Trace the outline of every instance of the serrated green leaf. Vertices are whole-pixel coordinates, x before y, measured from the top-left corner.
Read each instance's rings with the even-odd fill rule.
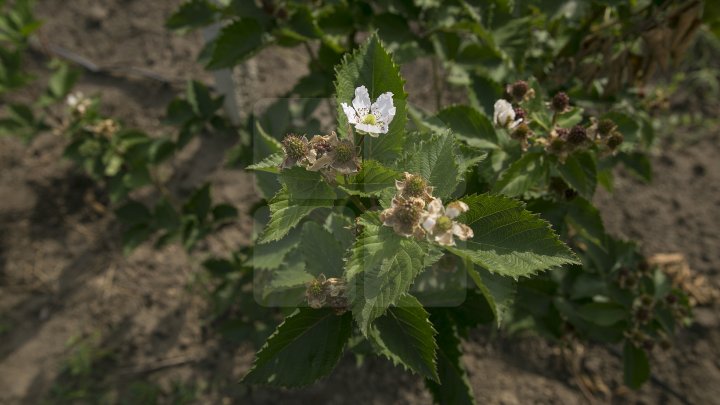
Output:
[[[418,300],[411,295],[405,293],[394,306],[390,307],[384,315],[375,321],[377,332],[372,334],[373,341],[381,347],[381,353],[397,364],[399,364],[426,378],[439,382],[436,363],[436,355],[437,345],[435,339],[436,332],[429,320],[429,315]]]
[[[183,213],[195,216],[200,221],[204,220],[207,216],[209,214],[212,203],[210,192],[210,185],[209,183],[194,191],[182,208]]]
[[[490,272],[485,269],[468,265],[468,273],[490,306],[498,326],[498,328],[509,315],[515,300],[515,296],[517,289],[517,282],[513,279],[509,277],[504,277]]]
[[[315,204],[311,205],[305,204],[301,202],[290,201],[287,189],[283,187],[268,204],[270,209],[271,218],[258,243],[265,243],[281,239],[284,236],[293,228],[298,225],[303,218],[322,205],[318,201],[314,201]],[[324,206],[331,207],[333,201],[327,200]]]
[[[196,116],[205,119],[209,119],[222,104],[212,97],[209,89],[204,84],[194,80],[193,80],[188,83],[186,93],[187,100]]]
[[[405,158],[400,161],[397,165],[399,169],[405,171],[423,176],[434,188],[433,195],[437,197],[445,197],[451,194],[455,189],[462,174],[458,165],[455,160],[455,142],[453,137],[449,134],[441,134],[432,137],[428,140],[421,142],[408,152]]]
[[[573,228],[577,234],[600,247],[605,245],[606,234],[601,216],[599,210],[588,201],[583,198],[576,198],[567,205],[567,212],[563,217]]]
[[[335,211],[328,216],[324,224],[324,229],[330,233],[341,247],[343,251],[345,251],[350,248],[355,239],[352,229],[355,228],[351,218],[354,218],[354,214],[347,208],[345,208],[347,216]]]
[[[615,160],[623,163],[624,166],[632,173],[638,176],[639,178],[648,183],[652,181],[652,165],[647,155],[641,152],[620,152],[615,156]]]
[[[175,30],[184,30],[191,29],[208,25],[214,22],[216,8],[207,0],[191,0],[182,4],[170,17],[165,24],[168,29]]]
[[[281,181],[287,190],[289,198],[296,204],[315,205],[315,204],[326,205],[328,200],[334,200],[336,197],[336,192],[325,181],[320,173],[307,170],[301,167],[294,167],[282,171],[279,176]]]
[[[494,111],[494,104],[498,99],[503,97],[504,89],[498,82],[488,76],[475,73],[470,75],[472,83],[469,87],[470,89],[470,97],[472,105],[482,110],[488,116],[492,115]]]
[[[315,222],[306,222],[302,229],[299,249],[304,257],[307,272],[317,277],[322,273],[327,277],[342,277],[344,263],[343,258],[345,250],[343,249],[334,236],[327,231],[319,224]]]
[[[285,258],[291,251],[296,250],[300,243],[302,230],[301,228],[293,228],[281,239],[270,242],[258,244],[254,247],[251,262],[253,268],[263,270],[277,269],[282,263],[285,262]]]
[[[436,404],[442,405],[446,404],[469,405],[475,405],[474,394],[461,358],[462,354],[458,332],[450,319],[444,313],[432,313],[431,320],[438,332],[437,342],[438,346],[437,357],[437,366],[440,383],[427,379],[425,381],[427,388],[431,393]]]
[[[441,258],[439,252],[430,254],[431,250],[414,240],[397,235],[389,228],[366,223],[363,234],[357,239],[346,267],[345,276],[348,280],[349,288],[348,296],[354,317],[362,332],[367,335],[373,321],[384,314],[387,308],[395,303],[403,294],[407,293],[415,278],[422,270]]]
[[[628,315],[628,312],[622,305],[610,302],[593,302],[578,307],[576,311],[579,316],[588,321],[601,326],[609,326],[626,319]]]
[[[257,163],[270,156],[277,153],[283,153],[281,143],[266,132],[259,122],[256,122],[255,129],[253,133],[253,150],[252,152],[253,162]],[[275,173],[268,173],[261,171],[256,171],[255,176],[256,182],[259,193],[267,199],[276,194],[280,189],[280,185],[277,177]]]
[[[276,153],[269,156],[257,163],[247,166],[246,169],[249,170],[261,171],[271,173],[279,173],[280,169],[279,168],[284,159],[284,153]]]
[[[148,239],[153,233],[155,230],[146,223],[139,223],[124,231],[122,236],[123,252],[126,255],[130,254],[133,250]]]
[[[582,122],[583,115],[584,109],[577,107],[572,107],[569,111],[560,115],[557,120],[556,125],[563,128],[570,128]]]
[[[549,164],[544,154],[537,152],[532,152],[526,154],[508,167],[500,176],[500,177],[493,187],[494,192],[510,196],[520,196],[535,187],[541,187],[548,174],[549,168]]]
[[[457,219],[473,228],[474,236],[459,247],[449,247],[448,250],[460,256],[464,257],[496,274],[513,277],[528,276],[542,270],[571,263],[579,264],[577,258],[567,246],[562,243],[546,221],[524,209],[524,205],[520,202],[503,196],[485,194],[466,197],[462,199],[471,208]]]
[[[314,279],[313,275],[306,271],[306,265],[303,260],[303,256],[301,251],[297,249],[288,254],[286,259],[282,266],[274,271],[272,279],[269,286],[272,291],[267,291],[266,294],[272,292],[278,292],[281,290],[299,287],[304,287],[306,283]],[[297,305],[300,302],[292,302],[293,306]]]
[[[437,113],[436,118],[445,123],[446,127],[451,129],[454,135],[465,142],[469,145],[482,148],[497,148],[500,142],[499,141],[493,125],[489,118],[476,109],[465,105],[455,105],[446,108]]]
[[[574,189],[581,195],[588,199],[592,199],[597,185],[597,165],[594,156],[588,152],[572,153],[566,160],[564,164],[559,164],[557,168],[562,178]]]
[[[151,163],[156,164],[160,163],[171,156],[176,150],[176,144],[172,141],[168,139],[158,139],[154,140],[151,146],[148,151],[148,156]]]
[[[373,159],[383,163],[388,163],[397,159],[402,152],[405,142],[405,125],[407,120],[406,103],[407,95],[404,90],[404,82],[400,75],[400,69],[394,62],[383,46],[377,35],[372,35],[363,46],[350,55],[346,56],[343,62],[336,70],[336,93],[338,108],[338,131],[347,138],[348,121],[340,103],[350,104],[355,96],[355,89],[363,85],[367,87],[371,100],[375,101],[380,95],[386,92],[392,92],[396,114],[389,126],[388,134],[380,134],[377,138],[367,137],[364,145],[365,159]]]
[[[623,353],[624,375],[624,381],[627,386],[634,389],[640,388],[650,377],[650,369],[647,355],[644,350],[636,347],[630,342],[626,340]]]
[[[135,201],[129,201],[114,211],[117,217],[123,224],[123,225],[130,226],[140,223],[144,223],[148,222],[152,219],[152,215],[149,209],[142,203]]]
[[[460,145],[458,149],[458,155],[457,153],[456,158],[459,168],[459,172],[462,176],[471,168],[475,166],[486,159],[489,153],[464,145]]]
[[[259,351],[251,369],[243,379],[243,382],[285,387],[298,387],[308,385],[329,374],[338,362],[352,330],[352,316],[348,313],[338,317],[331,309],[320,309],[300,308],[287,318],[267,340],[265,344]]]
[[[367,160],[363,162],[361,169],[357,174],[350,177],[348,183],[341,188],[350,194],[366,197],[380,194],[384,190],[395,186],[395,180],[399,178],[399,173],[392,169],[386,167],[377,161]]]
[[[207,65],[207,69],[218,69],[231,67],[242,62],[262,47],[263,43],[263,28],[257,20],[250,18],[243,18],[223,28],[216,39],[212,49],[212,54]]]
[[[174,230],[180,227],[181,223],[180,216],[171,203],[167,199],[163,198],[155,205],[153,213],[156,224],[161,228],[168,230]]]
[[[53,100],[60,100],[68,94],[79,77],[79,72],[70,68],[68,64],[55,60],[52,64],[55,70],[50,78],[48,82],[48,93]]]
[[[221,223],[225,223],[238,217],[238,210],[233,205],[224,203],[216,205],[212,209],[212,219],[216,224]]]

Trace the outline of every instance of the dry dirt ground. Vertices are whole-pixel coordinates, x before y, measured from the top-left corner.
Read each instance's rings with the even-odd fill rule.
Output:
[[[0,404],[75,403],[205,403],[304,404],[308,403],[425,404],[432,402],[420,380],[379,359],[369,359],[358,369],[352,356],[345,357],[331,376],[306,390],[288,391],[246,387],[236,382],[250,366],[255,349],[250,343],[227,345],[206,330],[206,303],[191,286],[203,255],[189,257],[176,245],[157,251],[144,246],[126,258],[119,247],[120,228],[110,213],[87,202],[105,200],[102,191],[61,157],[64,140],[46,133],[27,145],[13,139],[0,139]],[[583,347],[573,356],[576,372],[564,362],[559,349],[533,337],[505,337],[490,329],[478,330],[465,345],[465,360],[479,403],[504,404],[601,402],[606,403],[716,403],[720,395],[720,308],[715,304],[697,309],[697,323],[682,334],[673,352],[654,354],[655,380],[638,392],[627,391],[620,383],[621,361],[604,347]],[[166,32],[161,24],[179,2],[126,0],[60,2],[47,0],[38,2],[45,40],[117,70],[118,75],[84,74],[78,89],[103,96],[105,112],[131,125],[154,132],[168,130],[160,123],[166,103],[179,91],[175,84],[190,78],[211,79],[193,60],[201,44],[200,35],[178,36]],[[696,142],[658,151],[654,160],[655,182],[648,186],[621,172],[615,195],[598,195],[608,229],[614,234],[640,240],[645,252],[683,252],[693,270],[707,276],[711,285],[720,285],[720,186],[720,131],[714,130]],[[190,170],[177,187],[193,184],[209,174],[217,200],[232,202],[242,210],[254,199],[250,179],[239,171],[222,168],[217,164],[228,140],[207,140],[191,145],[187,157]],[[290,87],[296,74],[284,53],[276,51],[260,54],[253,88],[264,97],[276,95]],[[226,230],[203,247],[202,253],[246,244],[250,220],[244,218],[237,227]],[[409,93],[423,94],[422,68],[409,79]],[[160,74],[168,83],[128,73],[131,66]],[[35,69],[42,76],[41,58],[37,57]]]

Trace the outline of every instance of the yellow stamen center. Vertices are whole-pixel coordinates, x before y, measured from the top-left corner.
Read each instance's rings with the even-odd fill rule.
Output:
[[[362,119],[362,123],[364,124],[371,125],[375,125],[377,122],[376,117],[372,114],[368,114]]]

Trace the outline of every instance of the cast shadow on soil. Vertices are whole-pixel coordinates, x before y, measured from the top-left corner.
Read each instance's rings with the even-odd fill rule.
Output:
[[[73,261],[61,270],[57,283],[57,291],[30,296],[9,309],[8,313],[18,320],[15,327],[4,335],[2,349],[0,353],[0,361],[5,359],[11,354],[23,346],[26,342],[31,341],[52,317],[54,312],[62,311],[65,305],[71,298],[85,289],[89,278],[106,272],[112,262],[111,255],[101,253],[104,251],[104,241],[97,240],[76,257]],[[94,272],[88,270],[93,268]]]
[[[95,396],[99,396],[103,394],[102,386],[106,376],[106,371],[110,370],[117,366],[120,358],[118,349],[122,347],[131,330],[132,320],[130,316],[126,316],[121,322],[113,327],[112,333],[106,333],[100,342],[92,342],[92,347],[86,348],[89,352],[88,362],[83,370],[73,370],[67,362],[63,363],[55,378],[48,378],[47,374],[55,374],[55,370],[41,371],[33,380],[29,386],[26,397],[22,400],[21,405],[32,405],[40,403],[71,403],[78,399],[90,399]],[[91,396],[91,398],[73,398],[81,393]]]
[[[38,198],[30,214],[30,240],[39,247],[34,254],[41,255],[40,244],[47,240],[62,241],[60,251],[54,251],[50,260],[40,265],[47,265],[57,258],[72,257],[71,261],[60,270],[52,285],[44,286],[42,294],[33,294],[9,309],[8,313],[17,320],[17,326],[5,334],[0,352],[0,360],[4,359],[34,337],[47,321],[51,319],[53,312],[61,311],[68,300],[84,290],[88,279],[104,273],[113,261],[113,252],[109,250],[110,243],[105,233],[89,234],[88,228],[83,230],[87,245],[77,253],[70,250],[76,246],[69,246],[68,235],[77,230],[73,226],[98,219],[98,213],[92,211],[83,200],[88,191],[99,197],[92,181],[85,176],[66,172],[63,176],[51,178],[46,184],[35,182],[27,182]],[[0,275],[5,271],[5,265],[0,263]],[[40,256],[34,258],[32,262],[41,262]]]

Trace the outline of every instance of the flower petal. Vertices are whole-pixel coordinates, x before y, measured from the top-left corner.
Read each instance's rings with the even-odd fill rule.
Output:
[[[377,137],[380,133],[385,133],[388,131],[383,132],[381,127],[378,125],[371,125],[362,123],[358,123],[354,125],[356,129],[367,133],[371,136],[373,137]]]
[[[457,223],[453,223],[452,229],[452,233],[456,235],[460,240],[466,240],[473,237],[474,233],[472,229],[468,226],[464,224]]]
[[[501,127],[505,127],[512,122],[515,118],[515,112],[512,106],[513,105],[504,99],[500,99],[495,102],[494,107],[493,121],[497,126]]]
[[[349,122],[353,124],[356,124],[360,122],[360,118],[354,108],[345,103],[341,103],[341,105],[347,117]]]
[[[432,215],[428,215],[424,220],[422,223],[423,228],[429,232],[431,232],[434,227],[436,223],[436,219],[437,217]]]
[[[457,217],[462,213],[467,211],[469,208],[465,202],[459,201],[454,201],[447,205],[445,212],[445,215],[450,218],[453,219]]]
[[[454,246],[455,244],[453,236],[453,234],[450,230],[439,235],[435,235],[435,240],[438,244],[446,246]]]
[[[371,106],[371,102],[367,88],[363,85],[355,89],[355,97],[352,102],[353,106],[361,118],[370,110]]]
[[[393,92],[387,92],[380,95],[376,101],[371,107],[371,112],[381,121],[387,125],[391,122],[394,117],[396,113],[396,108],[393,104]]]
[[[429,213],[436,216],[442,215],[444,212],[444,208],[442,204],[442,201],[438,198],[434,198],[429,204],[428,202],[427,208],[426,208]]]
[[[331,158],[330,154],[325,154],[314,162],[311,166],[307,168],[307,170],[312,171],[318,171],[330,165],[332,161],[332,156]]]

